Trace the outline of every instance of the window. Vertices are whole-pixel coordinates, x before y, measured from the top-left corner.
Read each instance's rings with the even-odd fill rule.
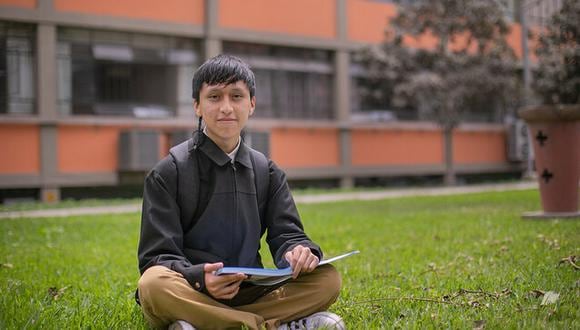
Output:
[[[266,157],[270,157],[270,133],[266,132],[248,131],[243,130],[242,133],[242,137],[245,143],[254,149],[259,151],[265,155]]]
[[[31,114],[35,112],[36,93],[35,66],[35,54],[33,45],[34,35],[34,27],[28,25],[12,23],[4,23],[0,22],[0,113],[5,114]]]
[[[353,121],[362,122],[376,122],[398,120],[417,120],[418,113],[416,109],[406,108],[397,108],[393,103],[393,89],[394,85],[388,84],[376,76],[369,75],[369,73],[357,60],[353,54],[350,68],[351,86],[351,93],[350,97],[351,103],[351,117]]]
[[[224,44],[224,52],[238,56],[248,63],[256,75],[256,92],[257,104],[254,116],[264,118],[320,119],[330,119],[334,118],[332,97],[333,83],[333,70],[330,53],[326,51],[286,47],[280,47],[230,42]]]
[[[544,26],[549,24],[552,15],[561,9],[563,2],[562,0],[545,0],[543,1],[531,1],[525,2],[522,8],[526,17],[528,26]]]
[[[59,110],[62,114],[149,117],[167,117],[191,111],[191,75],[199,60],[199,46],[197,42],[188,39],[118,32],[111,32],[64,28],[59,30],[58,57]]]

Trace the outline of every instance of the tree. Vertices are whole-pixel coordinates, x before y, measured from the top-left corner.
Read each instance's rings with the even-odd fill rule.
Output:
[[[441,126],[444,133],[445,182],[448,186],[455,184],[455,171],[453,161],[453,131],[462,122],[466,109],[506,107],[517,91],[517,62],[512,49],[507,45],[506,38],[509,28],[500,4],[496,1],[464,0],[424,0],[401,6],[396,17],[392,19],[383,43],[363,49],[355,59],[365,68],[368,75],[362,82],[363,97],[398,108],[413,108],[418,110],[422,118],[434,120]],[[437,40],[436,50],[412,49],[405,46],[405,38],[429,35]]]
[[[580,104],[580,2],[576,0],[565,0],[562,4],[562,8],[551,18],[550,22],[540,36],[536,54],[538,58],[538,66],[534,73],[533,87],[541,96],[545,104]]]

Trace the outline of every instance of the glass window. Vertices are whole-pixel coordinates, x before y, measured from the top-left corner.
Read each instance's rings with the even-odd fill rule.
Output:
[[[33,26],[14,23],[6,23],[0,22],[0,113],[5,114],[31,114],[35,112],[36,92],[36,86],[34,39],[34,35],[35,31]]]
[[[356,56],[353,55],[350,68],[351,86],[350,104],[352,120],[358,122],[371,122],[390,121],[399,119],[412,120],[417,118],[417,111],[413,109],[401,109],[394,106],[392,100],[392,90],[385,89],[383,80],[374,75],[369,75],[368,70],[356,61]]]
[[[257,104],[254,116],[264,118],[320,119],[334,119],[332,94],[333,88],[333,70],[331,54],[327,51],[287,47],[282,47],[231,42],[226,42],[223,47],[225,52],[240,57],[251,66],[256,76],[256,94]]]
[[[264,132],[250,131],[242,130],[242,137],[245,143],[254,149],[259,151],[263,153],[266,157],[270,157],[270,132]]]
[[[118,32],[84,30],[63,28],[59,30],[58,61],[59,111],[64,114],[148,117],[161,118],[193,111],[191,104],[191,75],[199,60],[199,44],[193,40],[181,38]]]

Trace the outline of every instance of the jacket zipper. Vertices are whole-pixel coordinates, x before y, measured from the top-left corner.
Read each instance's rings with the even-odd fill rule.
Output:
[[[238,206],[238,202],[237,204],[238,199],[237,182],[237,176],[236,178],[237,169],[235,163],[231,163],[233,174],[234,196],[234,212],[233,221],[232,225],[230,229],[232,234],[231,235],[230,251],[234,252],[234,242],[236,241],[234,237],[235,236],[237,232],[236,228],[237,224]]]

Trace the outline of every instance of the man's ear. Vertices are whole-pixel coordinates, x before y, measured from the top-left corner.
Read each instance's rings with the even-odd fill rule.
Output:
[[[249,112],[249,116],[252,116],[254,112],[256,104],[256,98],[257,97],[253,96],[250,101],[251,103],[251,107]]]
[[[202,116],[200,106],[199,108],[199,103],[195,100],[194,99],[193,104],[194,110],[196,115],[199,117],[201,117]]]

